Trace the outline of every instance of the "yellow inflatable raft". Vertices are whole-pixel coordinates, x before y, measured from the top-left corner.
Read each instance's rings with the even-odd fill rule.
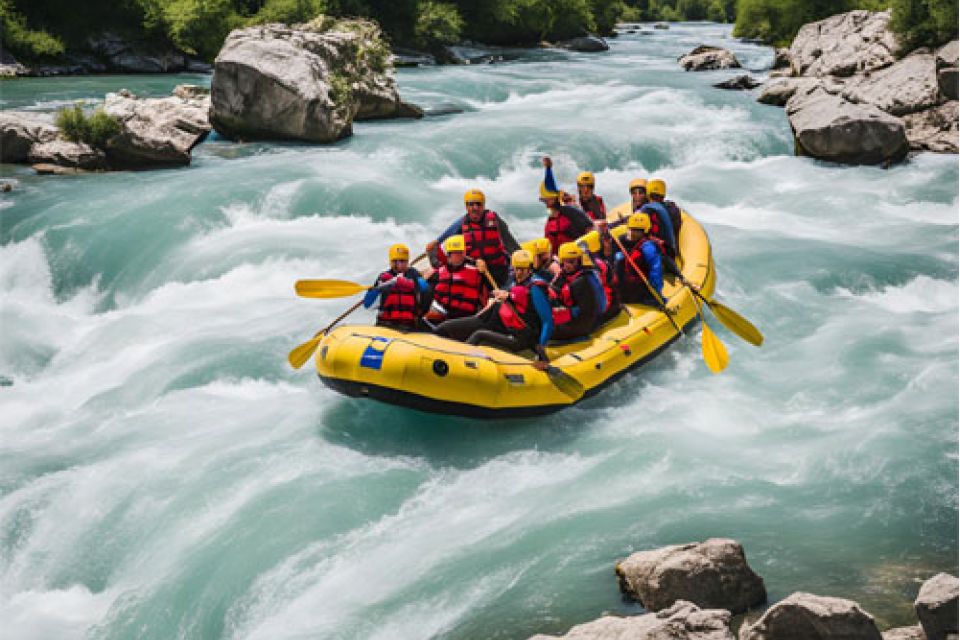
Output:
[[[430,412],[489,419],[543,415],[560,410],[578,401],[556,385],[551,376],[531,366],[532,353],[515,354],[490,347],[469,345],[425,333],[403,333],[375,326],[343,326],[330,331],[321,341],[315,357],[318,375],[327,387],[349,396],[364,397]],[[655,357],[680,337],[674,324],[685,329],[698,321],[696,302],[689,290],[666,275],[663,293],[674,322],[657,309],[641,305],[627,304],[619,316],[600,327],[586,339],[565,344],[550,344],[547,349],[552,365],[581,384],[586,398],[621,376]],[[708,299],[713,293],[715,278],[709,240],[703,228],[685,212],[678,240],[684,277],[699,287]],[[610,211],[610,220],[618,220],[629,213],[629,203]]]

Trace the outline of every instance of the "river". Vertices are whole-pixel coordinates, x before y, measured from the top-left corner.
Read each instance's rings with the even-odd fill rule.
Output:
[[[353,137],[329,146],[206,141],[189,168],[65,177],[37,177],[27,167],[2,166],[17,188],[0,196],[0,618],[12,638],[524,638],[536,632],[558,633],[604,614],[643,611],[619,596],[613,564],[634,551],[713,537],[737,538],[775,601],[797,590],[856,599],[885,626],[915,623],[911,605],[922,579],[958,567],[958,156],[922,154],[891,169],[836,166],[796,157],[785,114],[744,94],[709,87],[730,72],[683,73],[675,57],[703,42],[731,47],[747,67],[760,71],[773,59],[771,50],[731,39],[729,26],[682,23],[667,31],[617,38],[608,53],[509,52],[500,64],[400,70],[403,97],[429,108],[457,106],[463,113],[406,121],[358,123]],[[731,353],[730,367],[718,376],[706,370],[696,334],[595,397],[551,417],[495,423],[431,415],[335,395],[305,369],[290,370],[285,355],[352,302],[297,299],[292,282],[317,277],[370,281],[383,268],[387,245],[405,240],[415,251],[460,213],[462,191],[479,186],[522,241],[539,235],[544,215],[536,195],[544,152],[553,155],[559,180],[570,189],[577,170],[592,169],[607,203],[621,202],[633,177],[663,177],[671,195],[704,224],[714,246],[720,299],[756,323],[767,337],[760,350],[713,325]],[[164,95],[180,82],[209,83],[205,76],[103,77],[10,80],[0,84],[2,107],[48,110],[126,87],[141,95]]]

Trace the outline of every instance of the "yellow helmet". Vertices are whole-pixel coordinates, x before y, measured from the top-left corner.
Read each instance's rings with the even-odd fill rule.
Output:
[[[568,242],[560,245],[558,252],[558,256],[561,260],[570,259],[581,259],[584,254],[583,250],[574,242]]]
[[[530,252],[531,256],[535,256],[538,254],[536,240],[530,240],[532,241],[525,242],[520,245],[521,249]]]
[[[552,191],[547,188],[545,182],[541,182],[539,188],[540,198],[558,198],[562,195],[560,191]]]
[[[666,183],[662,180],[658,179],[654,179],[649,181],[647,188],[648,194],[653,195],[658,195],[665,198],[666,192]]]
[[[598,252],[601,248],[601,244],[599,232],[595,230],[589,232],[580,238],[579,241],[585,243],[590,252]]]
[[[389,249],[388,256],[390,262],[398,260],[405,261],[409,261],[409,248],[404,244],[399,243],[392,245]]]
[[[640,188],[646,191],[647,187],[647,181],[644,179],[634,179],[629,184],[629,191],[633,191],[636,188]]]
[[[595,186],[595,178],[593,172],[585,171],[578,174],[576,181],[578,185],[592,186],[591,187]]]
[[[455,252],[465,252],[466,250],[465,240],[463,235],[453,235],[446,239],[443,245],[444,252],[448,254]]]
[[[552,245],[549,239],[542,237],[535,240],[536,246],[536,251],[537,255],[546,253],[548,254],[552,254]]]
[[[640,212],[632,214],[628,219],[627,224],[628,229],[637,229],[642,230],[645,232],[649,232],[651,227],[651,223],[649,215],[645,213]]]
[[[477,189],[469,189],[464,194],[464,203],[475,202],[479,201],[483,205],[485,205],[485,194],[481,191]]]
[[[523,249],[521,249],[514,252],[511,257],[511,266],[515,268],[525,268],[530,269],[533,265],[533,258],[530,252]]]

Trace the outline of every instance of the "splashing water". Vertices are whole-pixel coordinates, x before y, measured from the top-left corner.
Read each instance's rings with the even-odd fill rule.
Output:
[[[838,167],[792,156],[792,138],[782,110],[757,104],[751,95],[709,88],[724,73],[684,74],[674,58],[701,42],[728,45],[749,68],[763,69],[771,51],[728,39],[729,27],[688,23],[651,36],[621,36],[604,55],[525,50],[505,64],[404,70],[398,75],[405,98],[428,107],[456,105],[463,113],[421,120],[357,124],[354,137],[331,146],[210,141],[196,149],[193,167],[172,170],[49,178],[7,165],[20,184],[0,202],[0,376],[0,617],[10,638],[521,638],[536,632],[558,632],[607,612],[640,612],[619,598],[612,565],[632,551],[717,536],[738,538],[775,600],[797,589],[857,599],[885,625],[910,623],[918,579],[957,568],[958,172],[956,156],[920,155],[892,169]],[[721,331],[732,357],[729,370],[713,377],[702,364],[696,339],[688,339],[598,396],[549,418],[489,424],[414,412],[331,394],[307,371],[289,371],[285,354],[350,303],[295,298],[291,283],[306,276],[372,281],[393,241],[420,247],[459,213],[461,191],[476,184],[522,240],[537,236],[544,216],[536,200],[540,154],[550,152],[565,186],[581,168],[595,170],[599,194],[616,204],[633,177],[661,175],[675,198],[704,223],[714,245],[721,299],[754,321],[767,336],[760,351]],[[4,107],[43,109],[127,87],[141,94],[164,93],[186,78],[101,77],[4,82]]]

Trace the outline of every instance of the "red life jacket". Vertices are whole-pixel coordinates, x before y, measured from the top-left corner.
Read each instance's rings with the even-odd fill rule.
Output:
[[[614,292],[616,285],[614,271],[603,259],[598,258],[593,261],[600,275],[600,279],[603,286],[604,293],[607,301],[607,309],[611,309],[614,305],[615,301]]]
[[[572,224],[569,218],[562,213],[558,213],[556,217],[548,217],[544,229],[544,236],[549,239],[552,249],[552,254],[557,255],[560,245],[576,239],[571,228]]]
[[[584,201],[581,197],[579,201],[582,209],[594,220],[606,220],[606,210],[605,205],[602,199],[599,195],[594,194],[592,198],[588,201]]]
[[[378,321],[415,326],[417,319],[416,277],[419,277],[419,272],[411,268],[402,274],[397,274],[390,270],[384,271],[377,279],[377,285],[383,284],[399,275],[394,284],[381,298],[378,315]]]
[[[559,278],[558,283],[562,281],[562,285],[559,295],[557,296],[562,306],[553,308],[553,317],[555,325],[560,325],[568,323],[573,319],[571,309],[575,303],[570,287],[576,280],[584,275],[584,270],[581,268],[572,274],[562,273]]]
[[[510,287],[510,299],[514,308],[504,302],[499,305],[498,314],[504,326],[510,330],[519,331],[533,323],[534,315],[538,317],[532,303],[530,291],[532,286],[538,286],[544,289],[548,286],[546,282],[531,275],[524,283]]]
[[[461,226],[461,231],[465,240],[467,256],[474,259],[483,259],[488,265],[497,266],[507,265],[506,250],[501,239],[497,213],[486,209],[480,222],[472,222],[468,215],[464,216]]]
[[[648,235],[628,248],[628,254],[635,264],[638,266],[645,277],[649,278],[649,272],[650,266],[647,262],[642,253],[642,245],[648,241],[652,242],[657,248],[661,255],[664,253],[664,244],[663,240],[654,236]],[[628,264],[625,270],[625,280],[632,285],[642,284],[642,280],[637,274],[635,270]]]
[[[447,310],[449,318],[464,317],[476,313],[481,305],[482,286],[483,282],[481,274],[475,267],[466,264],[455,270],[451,269],[449,265],[443,265],[437,270],[438,280],[434,290],[434,299]]]

